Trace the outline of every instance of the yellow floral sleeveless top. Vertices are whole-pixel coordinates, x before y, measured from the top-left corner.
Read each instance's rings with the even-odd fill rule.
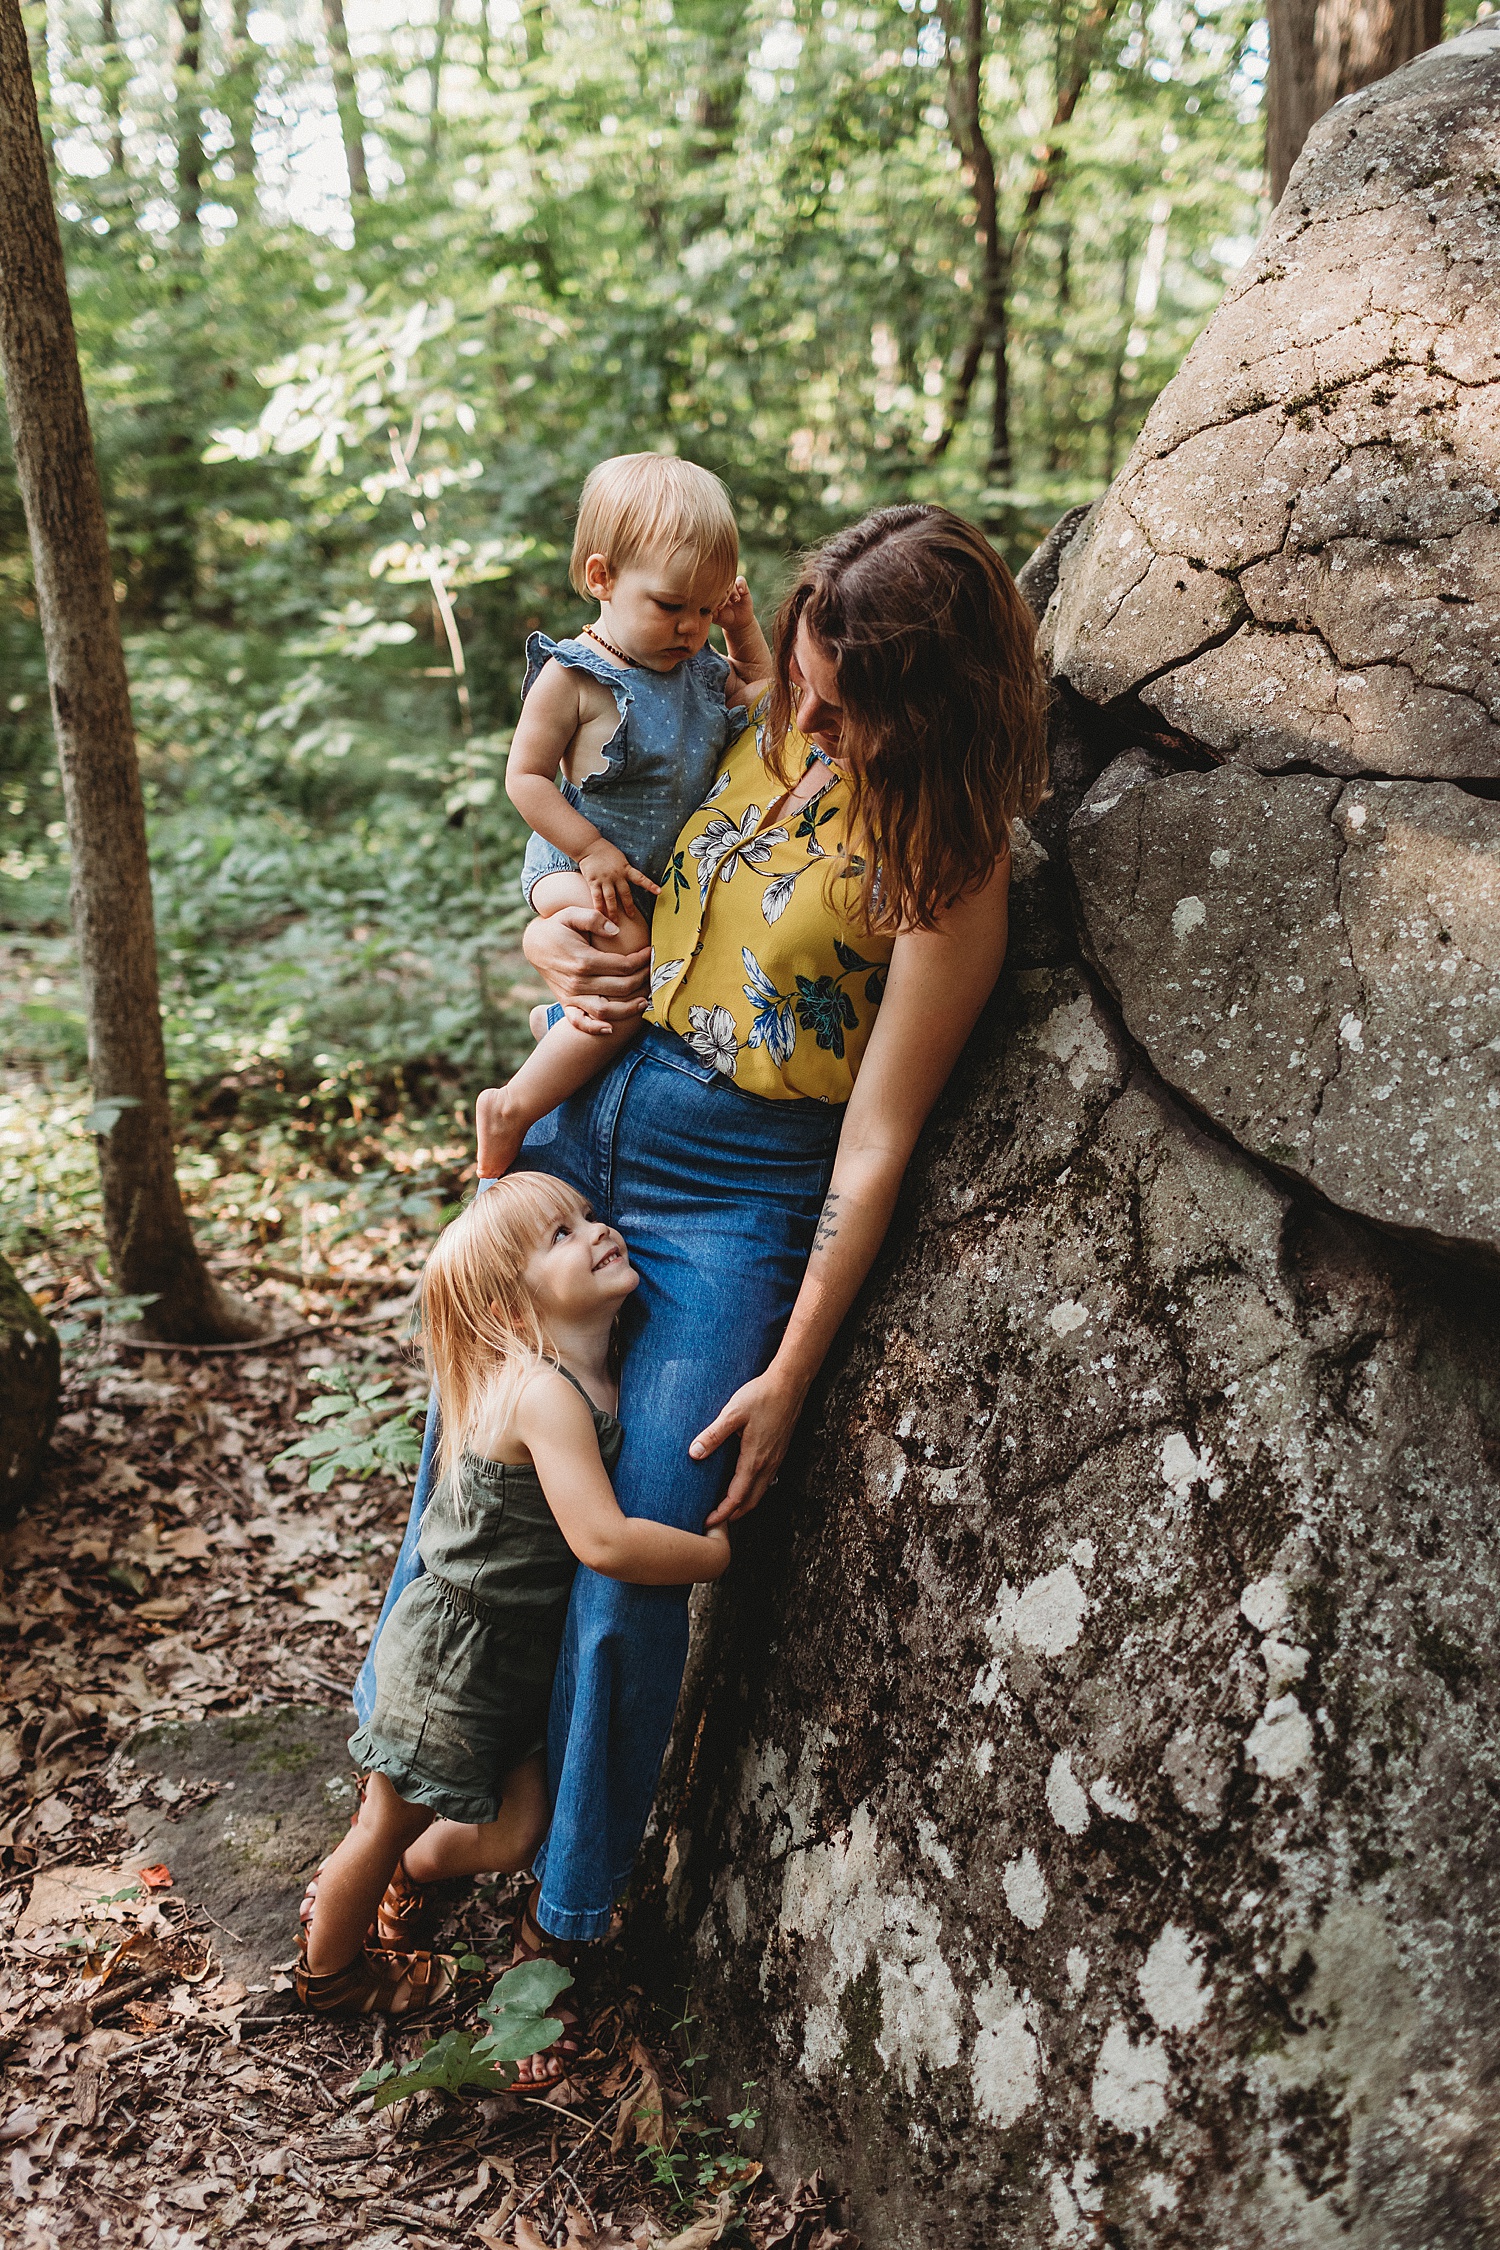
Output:
[[[843,778],[830,768],[826,785],[808,803],[768,826],[765,813],[787,790],[762,762],[763,731],[751,726],[733,744],[710,792],[681,830],[654,910],[650,1021],[670,1029],[744,1092],[775,1100],[810,1098],[837,1105],[848,1101],[883,993],[894,940],[857,931],[840,915],[842,902],[857,911],[864,862],[850,855],[846,833],[847,793]]]

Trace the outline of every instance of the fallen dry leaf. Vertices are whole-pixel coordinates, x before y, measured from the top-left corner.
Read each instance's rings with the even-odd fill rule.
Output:
[[[546,2239],[525,2215],[518,2215],[513,2224],[513,2240],[514,2250],[552,2250]]]
[[[162,1622],[172,1621],[186,1614],[193,1605],[191,1597],[184,1595],[158,1598],[138,1603],[134,1614],[139,1618]]]
[[[160,1863],[145,1867],[139,1868],[138,1879],[142,1886],[148,1890],[158,1890],[172,1887],[173,1877],[170,1868],[164,1864]]]
[[[162,1549],[180,1560],[199,1560],[207,1558],[212,1551],[207,1533],[201,1525],[195,1523],[187,1525],[164,1536],[160,1542]]]
[[[632,2061],[640,2074],[640,2085],[634,2101],[625,2105],[637,2147],[671,2150],[679,2135],[665,2103],[660,2074],[649,2052],[639,2040],[634,2039],[631,2048]]]
[[[41,2114],[36,2105],[28,2102],[21,2104],[0,2123],[0,2144],[25,2140],[35,2133],[41,2121]]]
[[[726,2191],[717,2198],[712,2210],[702,2215],[685,2229],[658,2246],[658,2250],[707,2250],[722,2239],[734,2217],[734,2198]]]

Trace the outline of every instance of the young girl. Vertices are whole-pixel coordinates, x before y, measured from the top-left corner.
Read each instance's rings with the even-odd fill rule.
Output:
[[[726,490],[710,472],[674,457],[638,453],[605,461],[590,474],[581,496],[570,569],[574,589],[600,603],[598,620],[577,638],[554,642],[538,632],[528,639],[524,699],[507,766],[506,791],[533,831],[521,878],[528,902],[544,917],[581,904],[609,918],[603,950],[626,955],[649,945],[651,932],[631,887],[654,897],[669,874],[669,854],[683,822],[711,788],[724,750],[745,727],[746,711],[769,679],[772,661],[743,578],[737,576],[738,532]],[[525,1131],[602,1069],[635,1027],[590,1029],[582,1016],[546,1029],[537,1010],[538,1050],[503,1090],[487,1095],[487,1141],[504,1167],[513,1161]],[[728,662],[706,644],[713,623],[724,628]]]
[[[724,1531],[698,1535],[621,1514],[609,1479],[622,1443],[610,1357],[615,1315],[638,1281],[618,1232],[594,1219],[571,1186],[549,1176],[522,1172],[498,1182],[440,1235],[422,1282],[423,1342],[441,1408],[440,1481],[424,1516],[419,1550],[426,1571],[403,1592],[377,1644],[375,1709],[348,1745],[366,1780],[357,1822],[316,1876],[295,1988],[299,2005],[319,2013],[407,2012],[436,2003],[453,1987],[454,1964],[425,1950],[393,1951],[391,1943],[431,1918],[432,1888],[477,1872],[527,1867],[548,1825],[543,1747],[548,1704],[576,1559],[603,1575],[642,1585],[681,1585],[718,1578],[730,1558]]]

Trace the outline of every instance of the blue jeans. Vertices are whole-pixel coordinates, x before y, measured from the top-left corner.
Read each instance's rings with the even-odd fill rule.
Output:
[[[520,1166],[564,1176],[623,1234],[642,1284],[625,1305],[619,1411],[626,1437],[614,1484],[624,1513],[698,1530],[723,1493],[733,1464],[732,1444],[702,1463],[690,1460],[686,1447],[742,1383],[763,1370],[773,1355],[801,1282],[842,1126],[843,1110],[807,1100],[768,1102],[737,1091],[672,1033],[650,1026],[598,1081],[535,1127],[525,1142]],[[643,1836],[680,1686],[688,1639],[687,1589],[629,1586],[579,1566],[550,1705],[548,1755],[554,1819],[537,1861],[542,1926],[561,1939],[605,1936]],[[414,1549],[430,1473],[436,1418],[431,1411],[411,1517],[380,1623],[420,1564]],[[373,1702],[373,1663],[367,1659],[354,1696]]]

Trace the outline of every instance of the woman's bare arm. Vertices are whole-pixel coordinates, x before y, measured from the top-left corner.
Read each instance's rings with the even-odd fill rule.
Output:
[[[781,1463],[808,1389],[880,1248],[917,1138],[998,978],[1007,943],[1009,860],[1004,861],[982,890],[958,901],[935,930],[902,933],[896,940],[886,992],[848,1104],[830,1185],[807,1269],[780,1347],[765,1373],[740,1388],[688,1450],[701,1459],[737,1433],[741,1444],[733,1480],[709,1524],[727,1523],[755,1506]]]

